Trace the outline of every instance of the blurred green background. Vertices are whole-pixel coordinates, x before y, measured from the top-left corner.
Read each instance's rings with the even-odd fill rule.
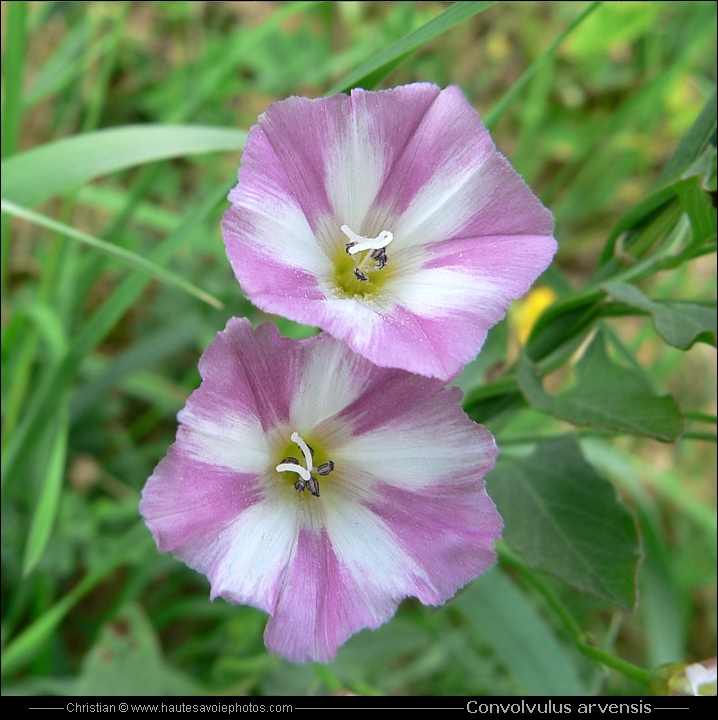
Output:
[[[215,299],[208,302],[35,221],[3,215],[2,378],[3,460],[23,430],[23,419],[43,391],[54,411],[42,414],[12,473],[3,478],[2,531],[3,692],[7,694],[321,694],[333,692],[419,694],[625,694],[646,692],[645,688],[578,655],[541,597],[509,568],[497,569],[438,611],[407,600],[391,623],[351,638],[332,665],[292,666],[263,650],[263,613],[210,600],[207,580],[156,550],[136,511],[142,485],[175,437],[177,412],[199,380],[196,360],[231,315],[263,319],[242,295],[225,257],[219,224],[241,157],[241,138],[271,102],[295,94],[317,97],[342,86],[351,72],[441,16],[452,4],[437,2],[2,2],[3,100],[2,149],[4,160],[54,141],[116,126],[178,123],[230,129],[211,153],[196,148],[188,132],[177,141],[187,149],[161,162],[143,163],[78,184],[75,175],[90,151],[82,147],[26,176],[34,211],[162,266]],[[490,126],[495,142],[555,215],[560,248],[553,283],[579,289],[594,270],[602,247],[619,217],[646,194],[715,89],[716,10],[713,2],[473,2],[477,10],[433,38],[415,45],[377,87],[420,81],[459,85]],[[614,484],[641,528],[645,558],[639,570],[640,604],[632,615],[556,584],[554,588],[599,646],[644,667],[716,655],[715,435],[670,445],[627,438],[581,437],[583,453]],[[661,343],[648,320],[634,317],[616,320],[614,330],[665,390],[710,420],[716,413],[715,349],[701,344],[684,353]],[[532,317],[533,294],[493,331],[484,355],[458,382],[468,392],[519,351],[520,325]],[[715,256],[708,256],[651,280],[654,296],[715,299]],[[524,454],[531,448],[515,439],[559,425],[528,409],[489,424],[505,454]],[[91,153],[105,152],[121,168],[123,148],[95,141]],[[300,338],[306,329],[274,318],[283,333]],[[63,191],[43,194],[42,188],[54,183]]]

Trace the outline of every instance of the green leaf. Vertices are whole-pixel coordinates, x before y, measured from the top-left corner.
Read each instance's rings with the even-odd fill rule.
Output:
[[[549,626],[537,612],[534,605],[527,600],[509,579],[498,569],[494,569],[476,581],[468,591],[462,593],[451,605],[465,617],[480,636],[488,642],[507,670],[516,680],[526,694],[544,696],[570,696],[581,695],[586,692],[578,675],[575,658],[562,646]]]
[[[485,10],[495,4],[495,0],[478,2],[456,2],[439,15],[421,27],[405,36],[361,65],[331,88],[327,95],[333,95],[360,86],[370,90],[379,82],[405,58],[423,45],[464,21]]]
[[[553,57],[557,49],[575,29],[579,27],[588,16],[599,6],[602,2],[591,2],[582,11],[552,43],[549,47],[538,56],[502,96],[499,100],[484,117],[484,122],[491,130],[500,117],[520,93],[528,82],[543,65],[547,61]]]
[[[700,157],[709,145],[716,146],[717,121],[716,92],[715,90],[691,128],[681,141],[678,147],[661,174],[658,181],[658,185],[671,184],[691,165]]]
[[[515,458],[501,458],[496,468],[487,476],[487,487],[505,522],[503,540],[520,555],[524,563],[534,569],[549,573],[578,589],[601,597],[626,610],[632,609],[636,601],[635,580],[640,555],[638,537],[632,518],[618,500],[614,488],[585,460],[574,437],[565,437],[541,443],[529,457]]]
[[[513,411],[526,406],[525,400],[519,391],[515,377],[504,377],[492,383],[479,387],[467,393],[462,404],[464,410],[470,418],[476,422],[483,423],[498,415],[508,411]]]
[[[674,441],[683,430],[683,420],[679,409],[672,397],[656,395],[641,374],[634,369],[627,369],[613,362],[608,354],[603,332],[599,331],[577,364],[574,385],[558,395],[549,395],[544,389],[541,382],[541,369],[524,354],[519,361],[517,376],[520,388],[532,407],[578,426],[590,426],[600,429],[648,436],[663,441]]]
[[[702,244],[716,237],[716,211],[709,193],[711,186],[715,189],[716,171],[716,148],[710,145],[706,150],[681,176],[681,181],[675,184],[675,188],[684,209],[689,217],[693,231],[695,243]]]
[[[72,238],[110,255],[133,268],[138,269],[161,281],[179,288],[209,304],[219,309],[223,307],[222,303],[214,297],[175,274],[137,254],[131,252],[117,245],[112,244],[52,219],[46,216],[15,204],[2,198],[0,204],[2,211],[17,217],[20,217],[41,226]]]
[[[139,547],[145,553],[151,541],[145,526],[139,522],[122,535],[114,539],[111,552],[105,553],[97,567],[91,570],[65,595],[4,646],[0,664],[0,673],[4,677],[16,672],[46,648],[51,637],[58,629],[65,617],[79,601],[99,583],[119,564],[137,552]]]
[[[605,267],[611,264],[615,254],[616,242],[623,233],[648,229],[653,220],[660,220],[662,215],[670,216],[675,213],[671,207],[680,208],[676,197],[681,181],[681,175],[687,172],[701,157],[706,151],[715,153],[716,135],[716,99],[715,91],[692,127],[684,137],[662,173],[653,191],[622,216],[610,235],[603,249],[599,263],[602,267],[595,279],[604,280],[613,274],[611,267]],[[636,242],[637,238],[629,234],[624,244],[630,245]]]
[[[36,502],[23,560],[23,575],[27,576],[31,573],[41,558],[51,537],[59,507],[64,477],[69,435],[69,416],[67,410],[66,398],[58,398],[58,406],[54,420],[50,425],[51,436],[49,438],[49,457],[46,476],[43,482],[39,500]]]
[[[4,449],[3,461],[0,465],[0,485],[4,490],[8,478],[22,476],[21,468],[36,448],[36,440],[42,431],[45,419],[53,415],[56,396],[72,385],[82,360],[110,331],[130,306],[137,301],[149,280],[145,274],[133,274],[128,276],[76,334],[66,354],[60,363],[42,378],[31,401],[26,408],[21,421]],[[185,222],[173,233],[164,239],[150,254],[150,260],[158,264],[166,263],[197,230],[208,214],[214,210],[229,190],[229,184],[217,189],[188,212]]]
[[[237,151],[243,148],[246,138],[246,132],[222,128],[186,125],[146,125],[114,128],[101,130],[63,139],[17,155],[2,161],[0,194],[11,202],[28,206],[74,189],[94,178],[131,167],[170,158],[220,151]]]
[[[717,318],[716,307],[694,303],[678,301],[654,301],[645,296],[637,287],[631,284],[618,282],[605,283],[602,287],[618,301],[652,314],[655,329],[668,345],[685,350],[689,349],[695,342],[702,342],[716,346],[716,332]]]
[[[152,626],[141,608],[136,605],[129,605],[103,627],[97,642],[84,659],[74,695],[84,696],[165,696],[195,694],[199,689],[191,678],[182,674],[164,662],[159,643]]]
[[[572,354],[591,330],[595,322],[600,316],[605,293],[589,288],[560,299],[548,307],[541,315],[532,329],[526,348],[527,355],[536,362],[542,361],[554,355],[562,356],[567,353]],[[564,362],[562,357],[560,365]]]

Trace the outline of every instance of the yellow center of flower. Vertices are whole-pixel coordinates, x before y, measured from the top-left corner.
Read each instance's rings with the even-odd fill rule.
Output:
[[[320,497],[319,480],[332,472],[334,468],[334,463],[326,457],[326,453],[320,448],[316,450],[311,446],[295,431],[291,435],[291,440],[294,445],[288,445],[285,451],[284,459],[275,467],[276,471],[280,473],[286,473],[296,491],[303,493],[307,491],[310,496]],[[301,459],[297,459],[297,447],[301,453]]]
[[[346,224],[340,228],[348,240],[343,250],[338,250],[334,258],[334,280],[339,293],[345,297],[358,298],[370,297],[376,294],[390,277],[391,271],[387,266],[388,258],[386,249],[393,239],[393,232],[384,229],[374,238],[364,237],[353,232]]]

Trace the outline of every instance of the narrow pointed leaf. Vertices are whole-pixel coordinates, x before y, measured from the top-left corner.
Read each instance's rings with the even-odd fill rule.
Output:
[[[51,537],[60,503],[68,444],[69,432],[69,417],[63,397],[60,407],[56,410],[57,416],[51,426],[50,449],[43,483],[39,499],[35,505],[32,521],[23,559],[23,576],[29,575],[41,559]]]
[[[236,151],[243,148],[247,133],[238,130],[193,125],[144,125],[106,129],[66,138],[13,156],[1,162],[1,195],[13,203],[29,206],[77,188],[88,181],[123,169],[170,158],[220,151]]]
[[[25,219],[41,226],[72,238],[110,255],[130,266],[147,273],[158,280],[175,286],[217,308],[222,308],[222,303],[204,291],[175,274],[148,260],[119,246],[110,243],[41,214],[10,202],[3,198],[0,203],[3,212]]]
[[[480,2],[456,2],[439,15],[416,30],[408,34],[359,66],[335,85],[326,95],[333,95],[360,86],[370,90],[405,58],[426,43],[466,20],[494,5],[496,1],[482,1]]]

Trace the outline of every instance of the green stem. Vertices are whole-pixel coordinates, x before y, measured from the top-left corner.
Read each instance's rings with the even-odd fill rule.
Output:
[[[521,574],[522,578],[538,591],[563,625],[575,646],[583,655],[632,679],[648,687],[652,684],[656,677],[654,672],[625,661],[606,651],[595,647],[586,642],[585,635],[576,621],[565,606],[553,591],[549,588],[508,550],[503,546],[500,555],[500,561],[502,565],[510,568]]]
[[[712,442],[718,442],[718,438],[716,433],[695,431],[688,431],[681,434],[681,439],[704,440]]]
[[[718,417],[714,415],[701,412],[685,411],[684,410],[683,414],[686,419],[701,422],[703,422],[715,425],[718,421]]]

